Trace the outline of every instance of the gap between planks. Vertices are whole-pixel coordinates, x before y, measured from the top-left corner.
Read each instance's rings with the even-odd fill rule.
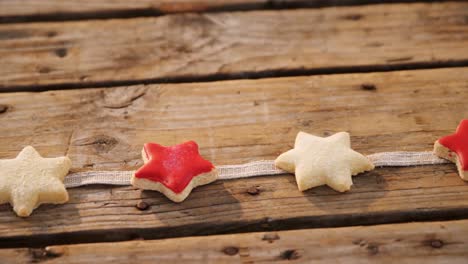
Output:
[[[414,63],[404,63],[389,65],[355,66],[312,69],[269,70],[262,71],[242,72],[231,74],[215,74],[203,76],[183,76],[167,78],[110,81],[100,82],[70,83],[43,85],[29,85],[9,87],[0,87],[0,93],[23,92],[40,92],[58,90],[85,89],[88,88],[106,88],[137,85],[164,84],[199,83],[206,82],[213,82],[233,80],[271,78],[294,77],[321,75],[344,74],[362,73],[385,72],[407,70],[437,69],[444,68],[454,68],[468,66],[468,59],[464,60],[440,61]]]
[[[275,219],[267,217],[258,221],[253,221],[248,223],[230,222],[217,223],[215,222],[206,222],[201,224],[172,227],[168,226],[159,228],[119,228],[57,233],[59,234],[43,234],[39,235],[33,234],[22,236],[0,237],[0,248],[35,247],[33,248],[44,247],[50,245],[66,245],[68,244],[114,242],[133,240],[151,240],[158,239],[177,238],[189,236],[203,236],[229,234],[240,234],[248,232],[266,232],[292,230],[308,228],[329,228],[378,225],[383,224],[396,224],[408,222],[418,222],[459,220],[468,219],[468,208],[438,209],[434,210],[422,208],[416,211],[400,211],[380,213],[367,213],[334,215],[314,217],[309,217],[291,218],[284,220]]]
[[[445,2],[449,0],[385,0],[380,1],[370,0],[256,0],[193,0],[168,2],[163,0],[135,1],[83,0],[78,0],[71,3],[58,0],[45,0],[40,2],[33,0],[4,0],[0,2],[0,23],[21,23],[44,22],[75,21],[83,20],[110,19],[132,18],[145,17],[153,17],[176,13],[193,12],[202,12],[207,13],[249,11],[260,10],[295,9],[300,8],[320,8],[334,6],[350,6],[376,4],[395,3],[434,2]],[[464,0],[450,0],[452,2]]]

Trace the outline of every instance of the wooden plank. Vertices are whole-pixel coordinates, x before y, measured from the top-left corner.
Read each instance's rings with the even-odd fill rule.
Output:
[[[111,17],[155,15],[186,12],[200,12],[225,11],[279,8],[320,7],[325,6],[349,5],[379,3],[386,1],[364,0],[279,0],[281,1],[271,0],[140,0],[136,1],[116,0],[78,0],[72,1],[50,0],[0,0],[0,21],[8,22],[15,21],[62,20]]]
[[[115,243],[86,244],[63,246],[52,246],[42,249],[0,249],[0,258],[3,263],[23,263],[48,261],[46,263],[87,263],[99,260],[99,263],[154,263],[160,261],[182,263],[272,263],[290,261],[298,263],[395,263],[396,258],[400,263],[465,263],[468,258],[468,220],[456,221],[400,224],[320,229],[309,229],[264,233],[254,233],[182,238],[147,241],[135,241]]]
[[[256,77],[274,74],[332,72],[347,70],[393,69],[401,67],[427,67],[468,64],[468,24],[466,19],[468,12],[468,2],[393,4],[316,9],[305,9],[278,11],[263,11],[205,14],[183,14],[158,17],[114,20],[96,20],[60,23],[41,23],[0,25],[0,63],[9,67],[0,67],[0,88],[7,89],[21,88],[34,90],[42,86],[59,88],[100,86],[174,80],[213,79],[240,77]]]
[[[267,0],[178,0],[174,1],[154,0],[140,0],[136,1],[114,0],[81,0],[70,2],[71,1],[49,0],[42,1],[32,0],[2,0],[0,3],[0,17],[37,16],[42,16],[61,15],[65,14],[72,15],[91,13],[91,14],[102,13],[107,14],[115,12],[116,13],[142,11],[151,11],[158,14],[165,13],[190,12],[197,12],[224,9],[228,10],[238,7],[255,7],[259,8],[268,6]],[[297,0],[289,1],[284,2],[306,2]]]
[[[343,131],[351,132],[353,148],[365,154],[401,150],[414,151],[431,150],[433,142],[440,136],[453,132],[459,121],[467,116],[468,82],[467,68],[318,76],[236,81],[54,91],[39,93],[0,93],[0,104],[9,107],[0,117],[0,158],[13,158],[24,145],[32,144],[45,156],[69,155],[73,163],[73,170],[123,170],[134,169],[141,165],[140,152],[143,142],[153,141],[169,145],[192,139],[199,143],[203,155],[218,165],[239,163],[262,159],[272,159],[292,146],[296,133],[301,130],[320,135]],[[294,177],[289,175],[222,181],[196,189],[185,202],[175,205],[157,192],[141,192],[129,187],[96,186],[70,189],[70,203],[58,206],[40,206],[29,219],[16,218],[8,205],[0,206],[0,246],[123,240],[136,237],[153,238],[259,230],[382,223],[434,219],[450,219],[468,216],[468,184],[460,179],[453,165],[398,168],[383,168],[355,177],[355,185],[349,193],[339,194],[324,186],[302,193],[298,191]],[[134,205],[142,199],[152,206],[148,211],[138,211]],[[254,196],[248,194],[246,189],[258,185],[262,193]],[[374,84],[375,90],[362,89],[362,84]]]

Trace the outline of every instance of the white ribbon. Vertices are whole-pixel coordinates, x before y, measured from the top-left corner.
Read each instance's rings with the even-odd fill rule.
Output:
[[[372,154],[367,156],[376,167],[391,166],[406,166],[427,165],[444,164],[449,162],[448,160],[442,159],[438,157],[431,152],[427,151],[428,152],[385,152]]]
[[[135,171],[87,171],[85,172],[79,172],[70,174],[65,177],[64,183],[67,188],[72,188],[86,185],[95,184],[118,185],[130,185],[131,178]]]
[[[390,166],[405,166],[428,165],[449,163],[449,161],[437,157],[431,152],[385,152],[381,153],[377,153],[367,156],[372,163],[377,167]],[[93,184],[120,185],[130,185],[130,180],[135,171],[88,171],[84,172],[79,172],[70,174],[65,178],[64,183],[67,188],[71,188]],[[286,172],[275,167],[273,160],[264,160],[262,161],[256,161],[238,165],[229,165],[217,166],[219,180],[224,180],[269,175],[274,175],[285,174]]]

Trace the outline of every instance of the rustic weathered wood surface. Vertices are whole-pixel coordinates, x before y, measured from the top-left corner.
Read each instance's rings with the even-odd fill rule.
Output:
[[[33,145],[45,156],[69,155],[73,162],[72,171],[99,170],[133,170],[141,165],[140,151],[144,142],[152,141],[169,145],[192,139],[199,143],[202,155],[219,165],[269,159],[292,147],[296,133],[301,130],[324,136],[340,131],[351,132],[353,148],[365,154],[399,150],[417,151],[430,150],[435,139],[453,131],[461,119],[468,118],[468,2],[390,3],[396,1],[350,0],[198,0],[142,0],[134,1],[112,0],[0,0],[0,159],[14,157],[25,145]],[[198,188],[182,204],[174,204],[157,192],[141,191],[130,187],[88,186],[69,190],[70,202],[63,205],[42,205],[28,218],[16,218],[9,205],[0,205],[0,255],[0,263],[179,262],[221,263],[286,262],[389,263],[393,262],[464,263],[468,258],[468,219],[468,206],[468,184],[459,178],[454,164],[397,168],[381,168],[355,177],[352,190],[342,195],[324,186],[300,193],[292,175],[269,176],[217,182]],[[146,211],[134,206],[143,200],[150,206]],[[264,78],[257,80],[225,80],[241,78]],[[444,222],[396,223],[439,220]],[[247,233],[253,231],[277,231],[273,233]],[[377,2],[386,4],[350,6]]]
[[[279,8],[318,7],[332,5],[344,5],[373,3],[392,2],[392,0],[383,1],[381,0],[138,0],[134,1],[122,0],[77,0],[73,1],[51,0],[0,0],[0,21],[5,21],[58,20],[81,19],[88,18],[138,16],[166,14],[170,13],[189,12],[239,10]]]
[[[258,8],[264,8],[270,5],[267,0],[139,0],[135,1],[121,0],[82,0],[72,1],[50,0],[2,0],[0,3],[0,17],[23,16],[54,15],[65,15],[85,13],[108,13],[126,11],[154,11],[158,13],[188,12],[207,11],[211,10],[228,9],[245,6],[254,6]],[[303,0],[287,0],[277,4],[308,2]]]
[[[267,263],[283,261],[289,263],[329,263],[333,259],[333,263],[393,263],[397,260],[407,263],[465,263],[468,258],[468,220],[455,221],[398,224],[363,227],[354,227],[319,229],[311,229],[265,233],[257,233],[183,238],[149,241],[137,241],[114,243],[87,244],[64,246],[51,246],[44,249],[0,249],[0,258],[4,263],[27,262],[56,263],[89,263],[97,260],[101,263],[153,263],[157,262],[196,263]]]
[[[109,20],[95,20],[49,23],[8,24],[0,25],[0,61],[4,67],[0,67],[0,89],[36,89],[40,86],[54,85],[58,88],[78,87],[91,84],[104,86],[152,81],[185,80],[256,77],[278,74],[298,74],[350,70],[356,71],[408,67],[424,67],[468,65],[468,2],[447,2],[440,3],[390,4],[332,8],[219,13],[213,14],[181,14],[158,17]]]
[[[107,169],[118,170],[133,169],[140,165],[140,148],[144,142],[153,141],[169,145],[192,139],[199,143],[203,155],[217,164],[232,164],[261,159],[272,159],[292,146],[296,133],[301,130],[325,136],[336,131],[350,131],[354,149],[366,154],[383,151],[406,150],[431,150],[433,142],[440,136],[452,132],[460,119],[466,117],[468,68],[452,68],[361,74],[349,74],[202,83],[156,85],[27,93],[0,93],[0,103],[9,107],[0,117],[0,123],[9,125],[0,126],[0,140],[9,144],[0,144],[0,158],[12,158],[25,145],[32,144],[46,156],[68,155],[72,159],[74,171]],[[58,206],[40,206],[29,219],[17,219],[7,205],[0,206],[0,246],[72,242],[122,240],[138,237],[153,238],[245,231],[350,225],[466,217],[468,213],[468,184],[460,179],[453,165],[399,168],[381,168],[354,178],[355,185],[350,193],[339,194],[324,186],[302,193],[298,191],[294,178],[290,175],[223,181],[196,189],[184,203],[174,204],[158,193],[138,191],[131,187],[94,186],[70,190],[70,203]],[[152,206],[148,211],[138,211],[134,204],[143,199]],[[257,185],[261,194],[251,196],[246,190]],[[376,90],[363,89],[362,84],[373,84]]]

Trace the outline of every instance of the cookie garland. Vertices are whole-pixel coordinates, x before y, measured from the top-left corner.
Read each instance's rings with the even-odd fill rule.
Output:
[[[142,149],[143,166],[136,171],[92,171],[73,173],[66,176],[71,166],[69,157],[42,158],[33,147],[27,146],[13,159],[0,160],[0,204],[10,203],[18,216],[27,217],[41,204],[47,203],[60,204],[68,201],[68,194],[65,188],[71,188],[91,184],[132,185],[141,189],[158,191],[174,202],[181,202],[187,198],[193,188],[215,181],[258,176],[294,173],[300,191],[323,185],[327,185],[339,192],[348,191],[352,185],[352,176],[378,167],[389,166],[407,166],[441,164],[452,162],[456,164],[460,177],[464,180],[468,180],[468,120],[462,120],[455,133],[435,141],[433,152],[391,152],[377,153],[365,156],[351,149],[349,133],[340,132],[325,138],[316,136],[303,132],[298,133],[293,149],[282,154],[274,161],[256,161],[238,165],[215,166],[200,156],[197,145],[193,140],[178,145],[166,147],[155,143],[146,143]]]

